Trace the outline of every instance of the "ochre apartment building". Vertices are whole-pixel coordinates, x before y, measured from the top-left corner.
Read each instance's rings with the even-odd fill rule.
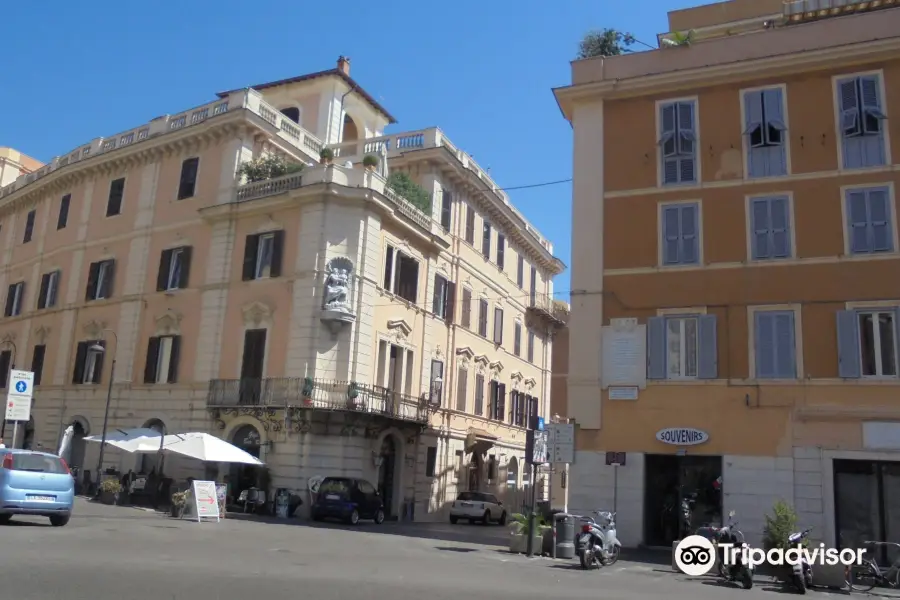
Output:
[[[736,0],[672,12],[658,50],[573,62],[571,86],[555,90],[561,109],[574,128],[573,255],[567,414],[578,421],[577,459],[572,468],[570,501],[573,511],[612,506],[617,496],[620,539],[631,545],[667,546],[687,529],[718,522],[733,509],[749,541],[758,542],[775,501],[787,500],[820,541],[854,548],[864,540],[900,539],[900,417],[897,338],[900,319],[900,264],[896,194],[899,178],[900,128],[894,114],[900,111],[900,11],[894,2]],[[680,517],[683,500],[689,508],[689,523]]]
[[[381,490],[391,516],[435,520],[460,489],[494,491],[513,504],[521,501],[527,415],[548,413],[550,389],[552,277],[564,268],[547,241],[520,213],[481,167],[437,128],[385,135],[394,118],[350,77],[350,61],[342,58],[334,69],[222,93],[208,104],[153,120],[113,136],[96,138],[0,189],[0,288],[8,293],[0,326],[0,366],[4,382],[11,364],[36,372],[33,420],[19,428],[18,446],[55,448],[65,427],[76,425],[71,464],[96,475],[98,448],[82,439],[102,432],[107,383],[113,378],[109,428],[152,427],[169,432],[210,431],[263,458],[271,480],[265,487],[304,490],[313,475],[363,477]],[[240,166],[263,157],[277,157],[294,166],[286,175],[247,182]],[[265,481],[256,470],[212,465],[205,476],[231,475],[232,494]],[[431,206],[415,205],[386,184],[389,173],[406,173]],[[151,472],[156,457],[135,460],[109,451],[104,468]],[[201,475],[184,461],[165,465],[168,476]],[[362,164],[368,154],[378,165]]]

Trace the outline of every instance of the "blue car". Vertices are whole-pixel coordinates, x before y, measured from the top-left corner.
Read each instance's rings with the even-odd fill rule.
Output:
[[[52,454],[27,450],[0,449],[0,524],[5,524],[15,515],[49,516],[51,524],[57,527],[66,526],[73,510],[75,481],[64,459]]]

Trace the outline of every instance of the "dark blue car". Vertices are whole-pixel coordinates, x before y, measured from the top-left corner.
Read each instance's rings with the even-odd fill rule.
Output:
[[[336,519],[355,525],[362,519],[371,519],[377,524],[383,523],[385,519],[383,500],[374,487],[367,480],[351,478],[327,477],[321,483],[315,504],[311,508],[311,516],[313,520]]]

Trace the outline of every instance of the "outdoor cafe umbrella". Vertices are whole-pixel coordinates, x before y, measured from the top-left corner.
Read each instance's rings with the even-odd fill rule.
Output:
[[[58,450],[57,455],[66,460],[66,456],[70,448],[72,439],[74,436],[74,425],[69,425],[66,429],[64,433]]]
[[[162,451],[173,453],[207,462],[240,463],[254,465],[264,465],[262,461],[232,444],[210,434],[201,432],[192,432],[190,433],[166,435],[162,443]]]
[[[107,433],[105,437],[105,443],[130,453],[139,452],[153,452],[159,450],[162,439],[162,434],[154,429],[146,428],[135,428],[133,429],[117,429]],[[103,443],[103,435],[93,435],[95,436],[86,437],[84,441]]]

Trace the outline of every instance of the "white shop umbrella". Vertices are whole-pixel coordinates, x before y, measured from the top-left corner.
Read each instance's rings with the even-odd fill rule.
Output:
[[[70,448],[72,438],[74,437],[74,426],[70,424],[66,429],[64,433],[58,450],[57,455],[66,460],[66,456]]]
[[[217,462],[238,463],[256,465],[263,465],[264,463],[255,457],[230,443],[207,433],[200,432],[166,435],[161,448],[165,452],[169,452],[208,462]]]
[[[153,452],[159,450],[162,439],[162,434],[154,429],[146,428],[135,428],[133,429],[117,429],[107,432],[105,442],[110,445],[130,453],[139,452]],[[84,438],[87,441],[100,443],[104,440],[102,435],[96,435]]]

